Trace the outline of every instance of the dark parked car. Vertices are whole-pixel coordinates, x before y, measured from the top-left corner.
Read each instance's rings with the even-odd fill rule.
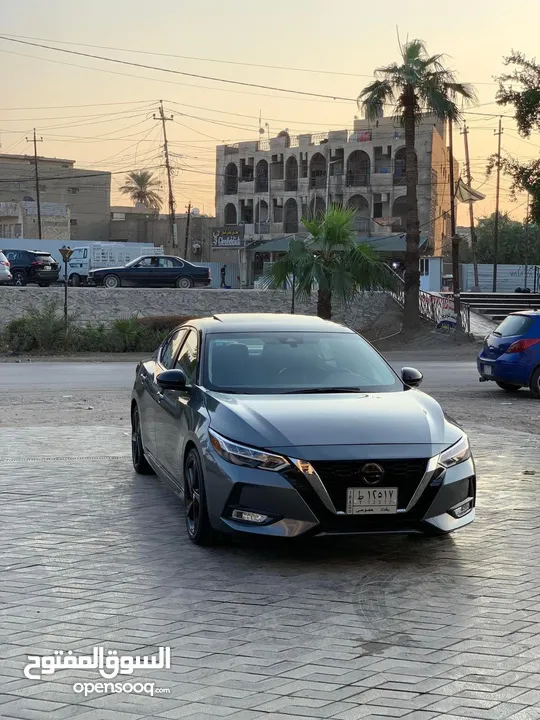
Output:
[[[404,367],[400,377],[370,344],[353,331],[333,323],[309,316],[231,314],[191,321],[172,332],[150,361],[138,364],[132,399],[132,454],[135,471],[145,474],[155,472],[183,497],[189,538],[197,544],[210,544],[220,532],[292,537],[312,534],[401,533],[445,534],[472,522],[475,515],[476,477],[467,435],[446,417],[436,400],[412,388],[420,384],[423,376],[416,370]]]
[[[208,267],[194,265],[178,257],[161,255],[157,256],[148,255],[139,257],[121,267],[106,268],[89,271],[88,281],[89,285],[98,285],[113,288],[124,286],[161,287],[175,287],[179,288],[206,287],[211,283],[210,271]]]
[[[12,285],[23,286],[29,283],[36,283],[41,286],[45,287],[57,282],[59,278],[59,265],[55,259],[47,252],[28,250],[16,250],[4,249],[3,252],[10,264],[10,269],[12,276]]]
[[[502,389],[510,393],[515,393],[523,387],[529,387],[534,398],[540,399],[540,311],[527,310],[510,314],[485,338],[484,345],[477,358],[477,365],[481,381],[494,381]]]

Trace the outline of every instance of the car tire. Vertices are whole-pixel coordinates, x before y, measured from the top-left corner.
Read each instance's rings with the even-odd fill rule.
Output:
[[[79,274],[75,273],[70,276],[69,280],[69,284],[70,284],[74,287],[79,287],[81,284],[81,278]]]
[[[507,383],[498,381],[496,381],[496,385],[503,390],[509,393],[514,393],[520,390],[522,386]]]
[[[112,275],[106,275],[103,280],[103,286],[110,289],[113,289],[121,286],[120,278],[116,275],[110,274]]]
[[[50,287],[50,283],[38,283],[38,286],[41,287]]]
[[[534,398],[540,399],[540,367],[537,367],[533,373],[530,380],[530,390]]]
[[[194,284],[192,279],[188,277],[181,277],[176,279],[176,287],[180,289],[187,289],[192,288]]]
[[[193,447],[187,455],[184,465],[184,502],[186,525],[189,538],[195,545],[204,546],[210,546],[215,544],[217,540],[217,534],[211,526],[207,509],[205,487],[201,461],[198,453]]]
[[[132,461],[134,469],[138,474],[145,475],[154,475],[155,473],[153,469],[148,462],[145,455],[142,440],[139,411],[137,407],[134,407],[132,414],[132,439],[131,443],[132,453]]]
[[[15,286],[27,286],[27,277],[25,271],[14,271],[12,277],[12,284]]]

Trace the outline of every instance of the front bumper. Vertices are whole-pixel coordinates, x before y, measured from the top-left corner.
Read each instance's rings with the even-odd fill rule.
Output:
[[[215,529],[230,533],[243,533],[282,537],[294,537],[314,535],[381,534],[440,534],[454,531],[472,522],[475,516],[476,482],[474,461],[470,459],[452,468],[440,468],[435,457],[430,460],[423,476],[419,476],[418,483],[408,497],[406,505],[395,513],[382,515],[350,515],[337,508],[331,500],[337,496],[325,490],[332,478],[326,477],[324,484],[319,477],[305,475],[295,468],[279,473],[236,466],[224,461],[210,450],[206,458],[207,499],[211,523]],[[266,521],[258,523],[237,520],[232,516],[236,509],[268,516]],[[468,502],[471,508],[461,517],[455,510]],[[390,481],[386,485],[391,487],[396,481]]]

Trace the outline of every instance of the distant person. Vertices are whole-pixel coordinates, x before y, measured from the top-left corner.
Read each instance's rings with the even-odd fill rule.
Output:
[[[221,279],[220,288],[227,288],[226,281],[225,282],[226,272],[226,264],[221,267],[220,273]]]

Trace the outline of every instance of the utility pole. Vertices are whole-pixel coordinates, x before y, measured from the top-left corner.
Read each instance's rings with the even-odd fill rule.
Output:
[[[471,198],[469,201],[469,217],[471,237],[471,247],[473,259],[474,281],[475,290],[479,291],[478,261],[477,258],[477,241],[474,220],[473,202]],[[468,138],[469,130],[465,122],[462,133],[464,137],[465,155],[465,169],[468,187],[471,187],[472,183],[472,178],[470,164],[470,160]]]
[[[499,230],[499,212],[500,190],[501,149],[501,140],[503,131],[502,126],[502,118],[499,118],[498,131],[494,131],[498,138],[497,164],[496,185],[496,207],[495,214],[494,237],[494,250],[493,273],[493,292],[497,292],[497,276],[498,254]]]
[[[524,280],[524,289],[527,290],[528,270],[528,265],[529,243],[529,225],[530,203],[530,195],[528,192],[527,197],[527,208],[525,222],[525,244],[524,253],[525,257]]]
[[[188,203],[187,210],[187,217],[185,235],[184,253],[184,257],[187,261],[188,247],[190,230],[191,212],[191,202]]]
[[[38,226],[39,239],[42,240],[42,229],[41,206],[40,199],[39,176],[38,162],[37,143],[39,142],[43,142],[43,138],[37,138],[36,134],[36,130],[34,127],[33,135],[33,139],[26,138],[27,142],[33,142],[34,148],[35,179],[36,195],[37,208]]]
[[[172,175],[169,156],[167,135],[166,132],[166,121],[172,121],[174,116],[165,117],[162,99],[160,102],[159,117],[154,114],[154,119],[159,119],[162,123],[164,144],[163,148],[168,181],[169,201],[169,214],[171,231],[172,247],[174,248],[178,246],[177,230],[175,212],[175,203],[172,184]]]
[[[452,253],[453,298],[454,300],[454,312],[456,316],[456,330],[461,330],[461,312],[460,289],[459,266],[459,254],[460,238],[456,233],[455,198],[454,166],[453,145],[453,123],[451,118],[448,122],[449,132],[449,173],[450,195],[451,231]]]

